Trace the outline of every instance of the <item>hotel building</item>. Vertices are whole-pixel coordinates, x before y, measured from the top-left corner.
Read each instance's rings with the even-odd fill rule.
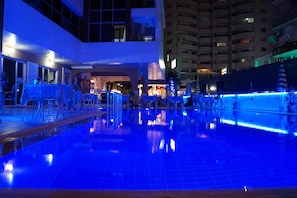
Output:
[[[92,89],[101,90],[110,90],[124,82],[129,82],[132,91],[137,95],[147,91],[149,81],[164,80],[165,65],[163,59],[163,45],[164,11],[163,0],[45,0],[0,0],[1,28],[0,40],[1,58],[0,73],[4,72],[10,77],[10,87],[20,78],[26,83],[30,83],[37,79],[44,83],[59,83],[72,84],[74,77],[90,80]]]

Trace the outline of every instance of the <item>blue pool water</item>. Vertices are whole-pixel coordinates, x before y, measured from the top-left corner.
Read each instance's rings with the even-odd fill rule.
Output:
[[[15,150],[7,153],[1,157],[2,171],[0,177],[0,188],[78,189],[119,190],[195,190],[240,189],[244,190],[264,188],[282,188],[297,187],[297,171],[296,167],[297,157],[296,117],[281,115],[250,112],[216,111],[174,110],[123,110],[103,115],[85,123],[57,128],[26,137],[14,142]],[[4,151],[6,145],[2,145]]]

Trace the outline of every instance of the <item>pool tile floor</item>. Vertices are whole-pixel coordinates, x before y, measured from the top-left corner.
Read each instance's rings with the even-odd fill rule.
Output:
[[[203,138],[193,138],[193,134],[182,133],[182,137],[172,136],[176,139],[178,152],[155,153],[148,152],[145,143],[148,133],[132,133],[128,136],[122,135],[111,138],[110,134],[101,134],[90,137],[92,142],[78,142],[67,154],[67,161],[63,162],[55,174],[58,179],[52,181],[53,190],[44,190],[46,186],[33,190],[29,183],[28,189],[20,188],[0,188],[0,196],[7,197],[79,197],[83,196],[96,197],[204,197],[297,197],[297,191],[294,187],[287,188],[289,181],[297,175],[294,164],[276,164],[273,155],[281,157],[289,162],[288,156],[297,159],[296,154],[283,150],[285,145],[294,148],[286,138],[273,138],[269,135],[257,136],[249,133],[237,135],[233,133],[234,127],[224,128],[224,133],[218,133],[209,141]],[[72,114],[58,121],[45,123],[28,121],[24,121],[8,113],[1,116],[2,121],[0,125],[0,136],[7,138],[15,135],[21,131],[29,132],[41,126],[49,126],[53,123],[71,122],[87,117],[80,114]],[[146,125],[138,126],[134,125],[135,130],[140,130],[148,129]],[[155,132],[149,135],[158,134],[159,128],[151,127]],[[40,177],[36,176],[36,181],[43,180],[44,176]],[[112,143],[99,141],[103,139],[115,142]],[[123,144],[118,143],[119,139],[125,139]],[[275,169],[270,169],[271,162],[275,165]],[[279,188],[268,188],[280,184]],[[253,186],[263,186],[254,190]],[[176,127],[181,131],[186,128]],[[194,134],[195,136],[202,135],[203,133]],[[221,139],[228,140],[228,144]],[[259,146],[263,145],[259,153]],[[236,186],[239,182],[243,185]],[[97,114],[93,112],[89,116]],[[109,154],[114,151],[114,155]],[[262,178],[264,173],[266,178]],[[101,190],[97,189],[99,185]]]

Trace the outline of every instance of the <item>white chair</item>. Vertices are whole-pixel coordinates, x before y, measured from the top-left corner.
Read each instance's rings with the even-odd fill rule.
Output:
[[[82,104],[84,109],[94,110],[94,106],[95,102],[94,94],[93,94],[85,93],[87,94],[83,94],[82,97]]]
[[[11,91],[5,92],[3,92],[4,104],[16,105],[17,103],[17,97],[20,90],[20,86],[17,82],[12,88]]]

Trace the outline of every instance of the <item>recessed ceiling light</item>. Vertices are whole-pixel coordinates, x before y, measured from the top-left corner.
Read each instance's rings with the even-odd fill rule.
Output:
[[[93,69],[93,66],[91,65],[74,65],[70,67],[73,69]]]

